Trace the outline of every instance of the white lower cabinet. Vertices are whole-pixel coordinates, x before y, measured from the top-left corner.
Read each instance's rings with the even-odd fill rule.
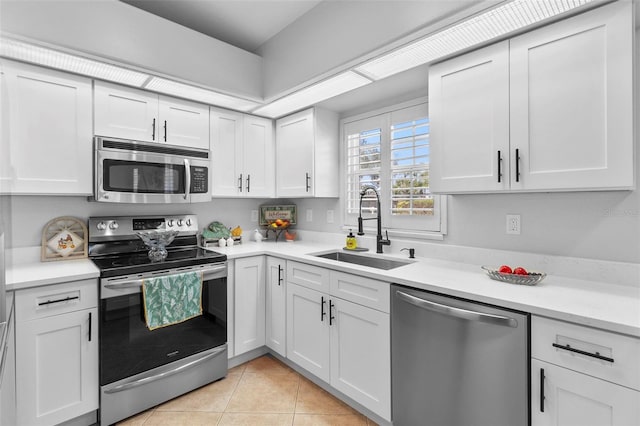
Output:
[[[390,390],[391,386],[390,363],[390,318],[388,314],[337,298],[332,297],[329,301],[332,326],[330,332],[331,385],[387,420],[391,419],[390,404]]]
[[[285,260],[267,256],[266,261],[266,327],[265,334],[266,345],[271,349],[281,355],[286,357],[286,262]]]
[[[93,280],[81,281],[16,291],[16,379],[17,423],[21,425],[50,425],[64,422],[98,409],[98,333],[97,282]]]
[[[234,290],[235,294],[234,301],[234,355],[236,356],[265,345],[265,260],[264,256],[247,257],[234,260]]]
[[[576,426],[580,425],[615,426],[640,425],[640,339],[546,318],[533,316],[531,329],[532,359],[531,366],[532,426]]]
[[[324,381],[329,382],[330,378],[329,365],[330,361],[328,309],[328,295],[288,282],[287,287],[287,357],[292,361]]]
[[[288,271],[297,270],[297,274],[287,275],[287,355],[289,359],[386,420],[391,420],[390,328],[388,297],[386,306],[381,305],[371,294],[388,292],[388,284],[378,281],[333,271],[327,271],[332,292],[328,293],[315,290],[319,284],[310,281],[310,276],[324,282],[325,274],[317,274],[319,268],[290,261],[286,264]],[[351,288],[354,299],[372,302],[355,303],[336,296],[333,291],[337,289],[344,291],[344,282],[355,283]],[[367,296],[358,293],[365,290]],[[309,267],[309,274],[303,273]]]
[[[579,426],[586,425],[609,426],[628,426],[640,424],[640,392],[542,361],[533,359],[531,364],[532,370],[532,393],[534,401],[532,405],[532,426]]]

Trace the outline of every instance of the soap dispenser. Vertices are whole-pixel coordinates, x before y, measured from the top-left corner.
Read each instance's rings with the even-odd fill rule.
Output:
[[[351,229],[348,231],[350,231],[346,238],[346,248],[349,250],[355,250],[357,247],[357,242],[356,238],[353,234]]]

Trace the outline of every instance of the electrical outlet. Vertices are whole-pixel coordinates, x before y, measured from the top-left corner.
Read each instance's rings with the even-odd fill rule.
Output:
[[[521,215],[506,215],[506,233],[514,235],[520,235],[521,231]]]
[[[330,224],[334,223],[334,210],[327,210],[326,213],[326,220],[328,224]]]
[[[251,222],[258,222],[258,210],[251,210]]]
[[[307,209],[306,212],[306,221],[308,222],[312,222],[313,220],[313,210],[311,209]]]

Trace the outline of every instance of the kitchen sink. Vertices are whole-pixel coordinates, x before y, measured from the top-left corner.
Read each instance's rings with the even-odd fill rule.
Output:
[[[386,270],[397,268],[412,263],[411,261],[400,260],[378,257],[358,255],[342,252],[344,251],[335,251],[327,253],[312,254],[317,257],[343,262],[349,263]]]

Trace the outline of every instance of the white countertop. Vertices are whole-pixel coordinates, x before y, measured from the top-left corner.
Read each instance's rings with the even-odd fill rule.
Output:
[[[321,266],[404,285],[500,306],[634,336],[640,337],[640,281],[635,285],[614,284],[549,275],[536,286],[515,285],[491,280],[481,269],[481,265],[445,261],[426,258],[416,258],[414,263],[387,271],[363,266],[316,257],[310,254],[342,249],[335,245],[308,243],[297,241],[292,243],[282,242],[251,242],[226,248],[212,247],[211,250],[226,254],[231,259],[260,254],[264,254]],[[408,255],[380,255],[370,252],[358,254],[407,260]]]
[[[417,257],[413,263],[388,271],[316,257],[310,254],[342,249],[334,244],[296,242],[249,242],[224,248],[213,247],[209,249],[228,255],[229,259],[265,254],[339,270],[385,281],[400,284],[509,308],[634,336],[640,337],[640,280],[634,285],[626,285],[549,275],[537,286],[514,285],[491,280],[484,274],[479,265]],[[10,262],[7,266],[7,289],[11,290],[98,277],[99,271],[92,261],[85,259],[51,262],[41,262],[23,249],[13,249],[12,258],[23,258],[20,262]],[[368,252],[362,255],[381,256],[398,259],[406,259],[408,255],[380,255]]]

